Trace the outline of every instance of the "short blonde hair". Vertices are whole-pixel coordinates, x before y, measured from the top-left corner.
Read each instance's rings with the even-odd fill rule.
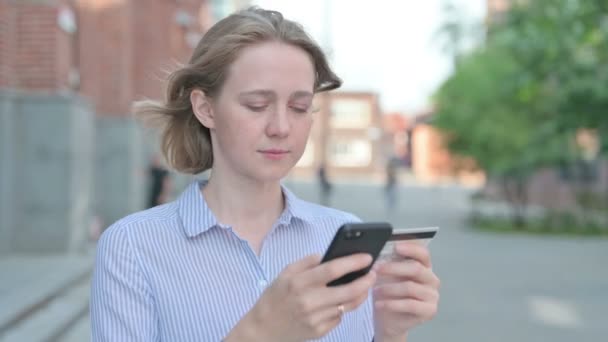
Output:
[[[300,48],[310,56],[316,73],[314,88],[315,93],[331,90],[340,87],[342,82],[330,68],[322,50],[298,23],[285,19],[280,12],[253,7],[235,13],[218,22],[208,30],[196,47],[189,62],[169,75],[164,102],[141,101],[134,104],[134,113],[138,118],[159,128],[161,133],[161,151],[170,167],[179,172],[190,174],[197,174],[212,168],[213,156],[209,129],[200,124],[193,112],[190,100],[190,94],[193,89],[199,89],[211,97],[218,95],[225,81],[228,68],[244,48],[260,42],[273,41],[280,41]]]

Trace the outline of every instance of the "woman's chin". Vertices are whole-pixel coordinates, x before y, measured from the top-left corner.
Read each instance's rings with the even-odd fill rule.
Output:
[[[282,169],[274,168],[276,169],[269,169],[265,170],[265,172],[258,173],[255,178],[262,182],[268,183],[275,182],[279,182],[283,179],[289,174],[290,168],[286,168]]]

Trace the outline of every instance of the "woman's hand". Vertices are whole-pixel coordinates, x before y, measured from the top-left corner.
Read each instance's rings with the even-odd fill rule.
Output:
[[[379,281],[373,292],[374,299],[375,335],[375,341],[405,341],[407,333],[411,328],[433,318],[437,312],[439,297],[438,291],[440,282],[437,276],[432,271],[429,251],[426,247],[410,242],[401,242],[396,245],[395,249],[397,254],[404,259],[380,263],[375,266]]]
[[[302,341],[312,339],[317,339],[325,335],[339,324],[344,313],[355,309],[365,301],[371,288],[375,282],[375,272],[370,272],[364,276],[348,284],[334,287],[327,287],[327,283],[353,271],[359,270],[368,266],[372,260],[371,256],[364,254],[358,254],[332,260],[326,263],[320,264],[321,257],[317,255],[309,256],[286,267],[273,283],[266,290],[252,309],[235,327],[225,341],[246,341],[250,340],[277,341]]]

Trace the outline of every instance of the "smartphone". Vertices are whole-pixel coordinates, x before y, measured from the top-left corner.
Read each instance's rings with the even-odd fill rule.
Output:
[[[404,259],[396,253],[394,249],[397,241],[414,241],[423,245],[427,246],[437,233],[440,227],[423,227],[421,228],[394,228],[392,234],[382,250],[378,258],[383,261],[388,260],[393,260]]]
[[[363,269],[349,273],[326,284],[329,286],[336,286],[349,283],[358,278],[367,274],[386,243],[391,236],[393,230],[391,224],[384,222],[369,222],[367,223],[348,223],[341,226],[335,235],[322,260],[322,263],[341,257],[359,253],[366,253],[372,255],[373,261],[371,265]]]

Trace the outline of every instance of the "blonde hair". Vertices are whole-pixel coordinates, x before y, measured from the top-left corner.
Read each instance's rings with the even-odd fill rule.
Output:
[[[193,89],[200,89],[208,96],[212,97],[219,94],[226,78],[229,67],[243,49],[254,44],[267,41],[280,41],[300,48],[310,56],[315,68],[315,80],[314,89],[316,93],[335,89],[341,86],[342,82],[330,68],[322,50],[298,23],[285,19],[280,12],[253,7],[235,13],[218,22],[208,30],[196,47],[189,62],[169,75],[164,102],[141,101],[134,104],[134,113],[137,118],[160,129],[161,135],[161,151],[169,166],[179,172],[191,174],[197,174],[212,168],[213,156],[209,129],[203,126],[196,118],[191,107],[190,94]]]

